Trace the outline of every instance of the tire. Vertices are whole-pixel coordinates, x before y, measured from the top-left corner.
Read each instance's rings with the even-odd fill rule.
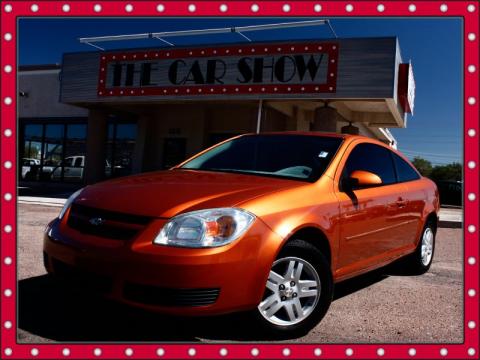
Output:
[[[262,301],[254,311],[254,317],[263,334],[277,338],[295,338],[305,335],[322,320],[331,303],[333,295],[333,279],[330,264],[320,251],[312,245],[302,240],[296,239],[286,244],[273,264]],[[299,286],[301,281],[303,286]]]
[[[421,275],[425,273],[429,270],[433,260],[435,245],[436,227],[434,222],[430,220],[425,225],[423,229],[415,252],[409,255],[405,259],[404,264],[404,268],[409,274],[416,275]],[[430,241],[430,245],[426,244]]]

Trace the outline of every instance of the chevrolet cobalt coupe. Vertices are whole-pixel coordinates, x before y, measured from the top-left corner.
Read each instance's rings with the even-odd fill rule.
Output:
[[[112,180],[85,187],[71,196],[57,218],[47,225],[44,240],[44,258],[47,271],[112,299],[150,310],[182,315],[207,315],[246,311],[269,333],[290,337],[305,334],[321,320],[331,303],[335,283],[386,265],[402,257],[401,264],[411,273],[421,274],[429,269],[433,258],[439,207],[438,192],[433,182],[421,176],[404,156],[381,142],[361,136],[316,133],[285,132],[237,136],[206,150],[170,170],[147,173]]]

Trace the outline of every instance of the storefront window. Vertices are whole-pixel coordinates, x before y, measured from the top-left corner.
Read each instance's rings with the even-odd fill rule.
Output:
[[[83,182],[83,171],[85,163],[86,143],[86,123],[68,124],[57,120],[55,123],[37,124],[26,124],[24,128],[24,143],[21,172],[20,176],[22,180],[35,181],[62,181]]]
[[[136,139],[137,133],[137,123],[131,123],[121,122],[117,120],[112,120],[109,124],[108,129],[107,152],[107,158],[105,172],[106,177],[116,177],[129,175],[132,171],[132,163]]]

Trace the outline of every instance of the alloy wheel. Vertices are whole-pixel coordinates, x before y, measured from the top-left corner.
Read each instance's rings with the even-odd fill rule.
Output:
[[[267,281],[265,294],[262,302],[258,305],[258,309],[262,316],[268,321],[276,325],[287,326],[297,324],[306,318],[312,313],[316,306],[320,297],[321,287],[321,283],[320,278],[315,268],[309,263],[303,259],[295,257],[285,257],[274,262]]]
[[[421,258],[422,264],[427,267],[430,263],[433,255],[433,247],[434,235],[432,230],[428,227],[427,227],[424,232],[422,237],[421,252]]]

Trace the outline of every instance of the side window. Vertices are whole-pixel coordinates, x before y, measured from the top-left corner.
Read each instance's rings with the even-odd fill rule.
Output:
[[[73,164],[73,158],[69,157],[71,158],[66,158],[64,163],[64,167],[65,166],[71,167]]]
[[[413,169],[411,165],[410,165],[399,156],[397,154],[393,153],[392,153],[394,160],[397,172],[398,180],[399,182],[403,182],[415,180],[419,179],[420,177],[417,172]]]
[[[79,157],[77,158],[76,158],[74,163],[74,167],[82,167],[82,162],[83,158]]]
[[[380,146],[373,144],[359,144],[353,149],[348,158],[342,175],[343,178],[348,178],[353,171],[358,170],[362,170],[371,172],[377,175],[381,178],[383,185],[392,184],[396,182],[396,179],[394,167],[391,155],[389,150]]]

